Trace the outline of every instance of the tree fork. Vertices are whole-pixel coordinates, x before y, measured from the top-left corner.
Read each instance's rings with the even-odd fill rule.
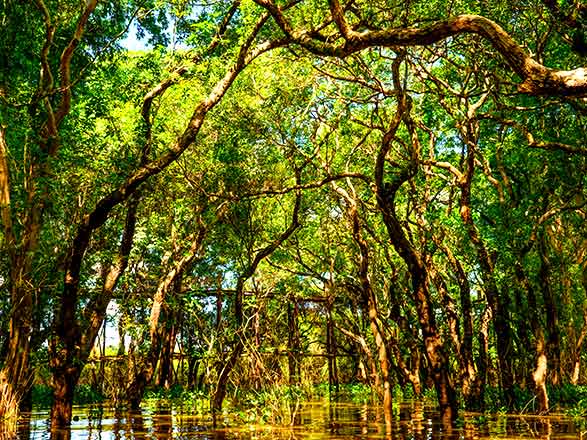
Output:
[[[337,0],[329,0],[332,17],[340,32],[340,38],[318,39],[311,31],[294,29],[283,13],[283,9],[275,4],[274,0],[253,0],[267,10],[290,41],[303,47],[313,54],[343,58],[367,48],[378,47],[398,48],[430,45],[461,34],[476,34],[486,39],[505,60],[509,66],[523,81],[517,86],[520,92],[533,95],[566,96],[583,96],[587,94],[587,69],[582,67],[567,71],[548,68],[534,60],[503,28],[493,21],[478,15],[465,14],[438,21],[420,28],[397,28],[357,31],[347,24],[342,8]]]
[[[214,426],[216,423],[216,416],[221,410],[229,377],[244,347],[243,302],[243,298],[245,283],[248,279],[252,277],[261,261],[269,256],[298,229],[300,225],[299,220],[299,212],[301,208],[301,192],[299,189],[296,193],[296,197],[292,214],[292,219],[287,229],[276,238],[276,239],[256,253],[253,260],[238,278],[234,296],[234,310],[236,326],[236,330],[231,344],[233,348],[227,360],[219,373],[217,383],[211,398],[211,408]],[[301,169],[295,169],[296,180],[296,184],[300,184],[300,179]]]
[[[395,198],[398,188],[416,174],[419,157],[419,144],[410,115],[410,102],[402,88],[399,72],[400,63],[404,60],[401,53],[393,62],[392,68],[394,87],[398,94],[397,111],[382,139],[375,166],[375,178],[377,202],[392,245],[396,251],[406,264],[411,277],[413,294],[424,342],[426,358],[429,364],[436,390],[443,423],[451,423],[456,419],[458,410],[455,392],[449,374],[449,360],[445,350],[443,339],[437,328],[430,297],[427,269],[420,255],[409,240],[395,212]],[[384,176],[386,158],[397,131],[403,121],[411,135],[412,147],[410,153],[411,162],[390,182],[386,182]]]

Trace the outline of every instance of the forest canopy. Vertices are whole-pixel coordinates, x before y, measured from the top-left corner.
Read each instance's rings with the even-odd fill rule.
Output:
[[[52,389],[51,427],[68,426],[76,386],[87,378],[96,343],[110,318],[119,330],[120,383],[105,391],[112,400],[138,408],[148,386],[176,381],[207,392],[213,414],[221,410],[228,389],[310,383],[362,382],[375,389],[390,414],[394,385],[418,395],[433,388],[444,420],[454,420],[459,410],[481,410],[494,395],[503,407],[516,410],[520,394],[534,399],[536,413],[550,410],[549,390],[585,383],[585,339],[587,335],[587,142],[587,7],[581,1],[464,1],[260,0],[195,2],[188,0],[36,0],[29,2],[2,0],[0,4],[0,321],[0,419],[14,417],[31,402],[31,387],[45,381]],[[174,374],[174,353],[186,360],[188,368]],[[143,43],[135,48],[126,47],[131,32]]]

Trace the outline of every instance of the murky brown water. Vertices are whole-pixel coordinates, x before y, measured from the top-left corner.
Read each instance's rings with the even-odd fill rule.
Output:
[[[400,439],[404,440],[501,439],[587,439],[587,421],[560,416],[541,417],[505,415],[483,416],[472,414],[464,414],[454,427],[449,429],[442,426],[435,411],[419,402],[400,405],[390,426],[385,426],[382,408],[376,406],[321,402],[303,404],[294,413],[295,425],[284,427],[245,422],[246,415],[227,415],[220,420],[223,428],[213,429],[210,417],[193,413],[188,406],[174,407],[160,405],[156,408],[146,409],[141,412],[118,411],[100,406],[77,407],[74,411],[74,419],[70,433],[64,433],[63,438],[80,439],[207,439],[213,440],[236,439],[268,439],[272,440],[289,439]],[[47,424],[48,412],[34,412],[27,423],[20,424],[19,439],[50,439]]]

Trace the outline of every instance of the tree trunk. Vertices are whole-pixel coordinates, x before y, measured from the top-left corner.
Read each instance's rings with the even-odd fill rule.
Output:
[[[481,316],[479,327],[479,352],[476,360],[477,368],[477,374],[474,386],[481,400],[478,402],[479,410],[483,410],[485,407],[485,389],[487,384],[489,365],[489,360],[488,356],[489,350],[489,327],[491,320],[491,308],[487,306]]]
[[[218,378],[215,389],[212,395],[211,404],[211,408],[213,420],[213,424],[216,425],[216,416],[221,413],[223,401],[226,395],[228,381],[231,373],[238,359],[242,353],[244,346],[242,339],[244,336],[241,331],[236,331],[233,341],[233,347],[228,359],[224,363]]]
[[[530,369],[533,369],[532,362],[535,356],[535,344],[533,339],[534,335],[531,326],[527,325],[530,314],[528,307],[524,300],[528,295],[528,290],[525,286],[525,282],[521,282],[519,287],[514,290],[515,307],[519,318],[517,325],[517,332],[520,343],[520,351],[518,357],[518,370],[521,376],[518,382],[523,389],[526,386],[528,381],[527,379],[531,379]],[[524,257],[520,257],[519,261],[515,263],[516,268],[516,272],[519,272],[518,266],[522,267],[519,262]],[[520,281],[520,277],[517,273],[518,281]]]
[[[162,339],[162,348],[159,359],[158,376],[158,386],[168,390],[171,386],[173,381],[173,356],[176,339],[175,324],[172,322],[168,322]],[[173,316],[168,319],[173,320]]]
[[[396,251],[406,264],[411,277],[412,291],[424,342],[425,352],[435,386],[442,419],[445,423],[449,424],[456,419],[458,410],[455,392],[449,376],[450,367],[443,340],[437,328],[428,287],[428,276],[427,269],[420,255],[408,238],[395,212],[395,197],[398,189],[407,181],[417,173],[417,165],[419,158],[419,144],[413,122],[410,118],[407,98],[403,93],[398,69],[403,58],[397,57],[392,66],[395,87],[400,93],[397,112],[387,132],[384,134],[375,164],[375,179],[377,194],[377,202],[392,245]],[[412,144],[410,154],[411,162],[395,176],[391,182],[385,182],[384,175],[386,158],[402,119],[412,137]]]
[[[158,379],[158,386],[168,390],[171,386],[173,382],[173,355],[175,350],[177,329],[177,318],[180,311],[168,308],[166,321],[163,326],[162,335],[162,346],[159,358]],[[175,297],[179,298],[181,291],[182,280],[180,275],[175,279],[173,288]]]
[[[16,421],[20,400],[30,382],[28,362],[30,349],[30,339],[32,331],[33,305],[32,287],[34,283],[30,278],[30,248],[19,249],[13,226],[10,185],[10,169],[8,163],[8,147],[5,136],[5,127],[0,123],[0,215],[2,222],[2,232],[5,248],[10,266],[9,286],[10,294],[10,304],[8,336],[5,349],[4,365],[0,372],[0,419],[10,419]],[[27,237],[25,243],[33,243],[35,237]]]
[[[549,401],[546,387],[547,361],[544,336],[540,329],[536,338],[536,356],[537,354],[536,366],[532,376],[534,381],[539,413],[546,413],[549,409]]]
[[[97,0],[87,0],[76,21],[75,34],[60,36],[68,42],[59,59],[59,75],[54,75],[47,60],[47,54],[44,48],[40,57],[40,81],[35,92],[36,96],[60,96],[59,103],[49,111],[49,115],[45,121],[35,120],[36,133],[32,135],[38,142],[30,153],[25,146],[23,159],[25,163],[22,189],[10,182],[9,149],[6,139],[4,123],[0,124],[0,219],[3,228],[2,232],[10,266],[10,304],[9,343],[4,365],[0,373],[0,419],[17,415],[20,399],[27,394],[32,383],[32,375],[29,370],[30,340],[33,329],[33,291],[38,287],[33,277],[33,259],[38,248],[43,225],[43,216],[48,198],[48,188],[51,180],[50,163],[48,159],[56,155],[59,147],[59,127],[70,111],[73,86],[70,75],[71,63],[75,50],[85,31],[85,27],[97,4]],[[25,198],[22,216],[18,219],[23,231],[18,238],[13,225],[13,218],[18,217],[11,204],[11,189],[21,192]],[[44,44],[47,49],[53,45],[54,28],[48,17],[44,17],[46,32]],[[39,113],[40,108],[46,105],[45,101],[33,99],[29,104],[31,115]],[[56,80],[59,76],[60,87],[56,87]]]
[[[52,434],[68,427],[71,422],[74,392],[81,372],[80,368],[72,367],[73,361],[68,362],[64,362],[62,366],[53,370],[52,384],[53,390],[53,399],[50,416],[50,424]],[[64,350],[60,353],[67,358],[72,359],[72,354]]]
[[[12,271],[18,283],[11,285],[11,301],[12,309],[10,314],[8,344],[4,366],[0,372],[0,419],[16,419],[21,400],[32,384],[32,375],[29,369],[30,341],[32,330],[32,311],[33,305],[31,288],[23,274],[16,276],[16,272],[20,272],[19,268],[13,268]]]
[[[436,321],[432,309],[429,290],[427,284],[427,270],[413,248],[404,235],[399,223],[384,205],[384,222],[388,228],[390,237],[396,249],[408,264],[410,274],[412,278],[412,285],[420,327],[422,331],[426,356],[437,393],[442,419],[447,422],[454,420],[457,415],[457,407],[456,396],[449,375],[449,361],[445,351],[443,340],[436,326]]]
[[[381,378],[371,350],[367,342],[363,336],[354,333],[338,325],[337,329],[344,335],[350,338],[360,349],[363,353],[367,361],[367,365],[369,369],[369,375],[365,370],[365,378],[368,384],[378,390],[382,390]],[[363,371],[366,367],[359,366],[360,370]],[[383,392],[381,392],[382,396]]]
[[[298,324],[298,319],[299,309],[297,301],[294,297],[290,297],[288,304],[288,359],[289,381],[289,385],[299,385],[300,381],[300,334]]]
[[[583,323],[582,327],[576,342],[573,348],[573,364],[571,378],[571,383],[574,385],[578,385],[580,376],[581,356],[584,342],[587,337],[587,307],[585,307],[583,313]],[[586,291],[587,294],[587,288]]]
[[[516,265],[516,274],[526,292],[528,300],[528,317],[535,340],[535,366],[532,375],[532,380],[534,384],[535,394],[537,399],[539,412],[542,413],[549,411],[549,403],[546,386],[546,379],[548,371],[547,350],[543,329],[540,323],[540,315],[535,292],[533,287],[530,283],[520,261]]]
[[[125,352],[125,345],[126,331],[124,325],[123,317],[122,315],[118,322],[118,329],[119,345],[117,351],[117,356],[124,356]]]
[[[461,263],[454,255],[451,249],[443,244],[442,241],[434,236],[433,239],[442,250],[446,256],[455,275],[459,286],[459,294],[461,310],[462,334],[460,341],[459,356],[461,376],[463,398],[465,403],[465,408],[471,410],[479,410],[485,397],[481,393],[484,387],[480,386],[479,379],[477,373],[478,368],[475,363],[473,353],[473,311],[471,297],[470,284],[465,271]],[[458,338],[453,335],[453,339]]]
[[[389,346],[394,355],[400,371],[406,381],[412,385],[415,396],[420,397],[422,392],[421,368],[422,360],[421,345],[418,340],[418,329],[412,325],[406,317],[402,315],[400,300],[394,290],[391,286],[388,291],[390,306],[390,313],[393,319],[398,325],[400,332],[406,340],[405,344],[410,354],[408,363],[404,361],[398,345],[398,341],[392,341],[390,337],[390,343],[385,345]]]
[[[295,232],[299,226],[299,214],[301,203],[301,192],[297,191],[293,210],[291,223],[286,230],[282,233],[272,242],[257,252],[248,266],[238,278],[234,298],[234,314],[236,330],[230,344],[233,348],[226,362],[221,367],[216,386],[212,394],[211,401],[211,407],[213,422],[216,426],[216,416],[220,413],[223,401],[226,394],[226,388],[229,377],[244,347],[244,329],[243,320],[244,316],[243,305],[243,299],[245,284],[248,279],[252,277],[261,261],[272,254],[275,250]],[[296,184],[300,184],[300,169],[296,169]]]
[[[505,305],[507,300],[505,294],[498,289],[494,274],[493,263],[483,241],[480,236],[471,214],[470,200],[472,179],[475,161],[474,148],[469,147],[467,158],[468,167],[466,175],[461,185],[460,216],[467,230],[470,239],[476,250],[482,278],[484,282],[484,290],[492,315],[496,337],[496,343],[498,358],[500,381],[501,388],[504,392],[507,407],[511,407],[514,401],[513,392],[514,379],[513,374],[513,349],[512,332],[509,322],[509,315]]]
[[[198,374],[199,370],[200,362],[199,358],[195,356],[191,356],[188,360],[188,387],[191,389],[198,388]]]
[[[353,239],[359,248],[360,258],[359,257],[358,277],[360,281],[360,286],[358,289],[362,300],[363,308],[366,304],[371,331],[376,344],[381,375],[381,379],[377,376],[376,383],[383,383],[383,405],[386,424],[391,424],[392,408],[392,390],[390,378],[390,366],[389,343],[387,336],[380,321],[377,305],[377,300],[370,281],[369,272],[370,257],[368,244],[365,240],[361,231],[361,224],[358,211],[358,202],[356,198],[351,196],[347,191],[333,182],[332,185],[336,192],[344,198],[347,204],[346,210],[351,222]],[[354,188],[351,187],[353,195],[355,195]],[[402,359],[399,355],[397,359]]]
[[[49,364],[52,372],[53,402],[51,413],[51,426],[54,431],[70,426],[71,408],[74,390],[82,370],[90,354],[102,325],[115,288],[128,263],[128,257],[132,248],[136,223],[136,212],[139,201],[137,194],[129,200],[124,228],[117,257],[108,269],[104,269],[104,279],[101,292],[87,304],[81,324],[77,317],[77,301],[78,285],[77,281],[67,278],[60,306],[53,320],[54,333],[49,342]],[[82,259],[82,255],[72,255],[68,264],[74,267],[81,267],[81,261],[72,261],[78,257]]]
[[[157,289],[153,299],[149,321],[149,333],[150,347],[141,367],[136,371],[127,388],[127,399],[133,409],[138,409],[142,400],[146,385],[152,380],[164,341],[165,333],[160,324],[162,313],[167,309],[167,313],[171,313],[166,305],[167,295],[172,288],[177,295],[181,287],[181,278],[184,271],[199,255],[203,247],[203,242],[207,232],[201,218],[199,218],[199,229],[190,236],[191,244],[184,254],[159,281]]]
[[[547,232],[542,234],[540,242],[540,257],[541,263],[539,271],[540,282],[543,298],[546,316],[547,343],[546,350],[551,364],[550,373],[550,382],[555,386],[560,385],[561,377],[561,355],[559,325],[557,305],[552,288],[550,279],[551,265],[548,255],[547,242]]]

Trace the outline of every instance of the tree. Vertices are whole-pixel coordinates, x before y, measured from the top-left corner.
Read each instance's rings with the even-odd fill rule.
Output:
[[[151,314],[149,338],[136,339],[134,381],[127,394],[137,406],[159,363],[163,376],[173,339],[191,342],[191,382],[202,382],[196,366],[205,351],[217,362],[203,380],[216,385],[211,409],[220,410],[234,370],[251,364],[253,373],[241,382],[260,385],[261,351],[273,343],[288,356],[292,384],[303,376],[301,347],[310,347],[304,327],[320,341],[332,385],[366,363],[389,410],[392,383],[410,383],[418,394],[423,386],[434,386],[445,421],[456,418],[461,394],[467,408],[483,407],[485,388],[498,387],[508,408],[517,407],[515,386],[535,394],[538,412],[550,409],[547,385],[581,381],[581,353],[585,338],[585,117],[584,39],[586,9],[578,2],[537,1],[494,5],[486,2],[302,1],[253,0],[197,5],[190,3],[36,1],[34,9],[5,0],[1,48],[15,56],[0,60],[0,238],[5,257],[0,261],[4,339],[0,388],[4,414],[12,413],[30,385],[30,358],[47,340],[55,396],[51,424],[56,429],[69,424],[73,393],[105,317],[108,304],[114,297],[127,316]],[[116,43],[134,21],[156,47],[140,53],[125,52]],[[198,340],[183,329],[168,331],[165,322],[181,311],[197,328]],[[165,48],[169,20],[174,21],[174,44],[180,41],[191,49]],[[357,346],[362,355],[344,363],[338,353]],[[272,306],[277,300],[289,302],[281,317]],[[276,355],[264,366],[279,376]],[[286,325],[292,332],[280,346]],[[21,26],[27,38],[14,37]],[[272,313],[280,318],[268,325]]]

